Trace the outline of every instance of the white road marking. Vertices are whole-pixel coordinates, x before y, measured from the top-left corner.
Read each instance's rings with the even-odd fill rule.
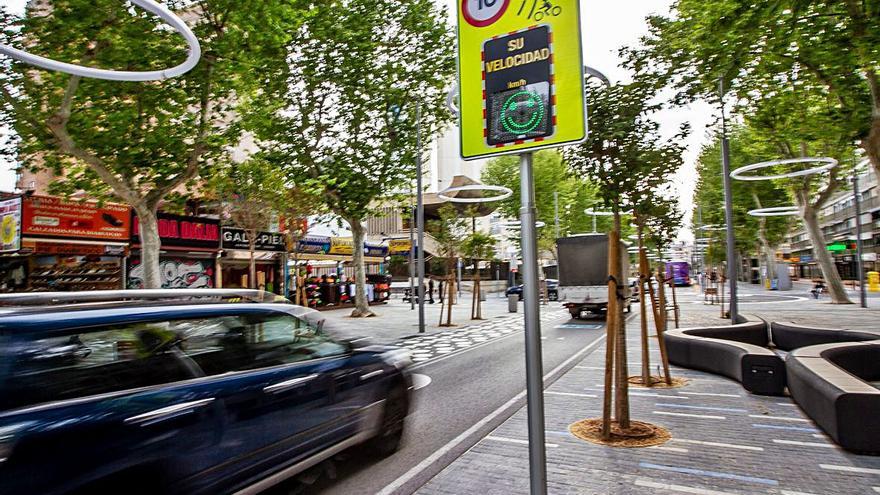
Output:
[[[791,407],[797,407],[797,405],[792,403],[775,403],[780,406]]]
[[[680,485],[661,483],[638,479],[634,483],[636,486],[659,489],[660,490],[691,494],[696,495],[737,495],[730,492],[724,492]]]
[[[678,392],[679,394],[686,395],[704,396],[725,397],[736,398],[740,398],[743,396],[736,394],[710,393],[691,392]]]
[[[707,419],[725,420],[727,418],[723,416],[705,415],[693,414],[683,413],[679,413],[660,411],[652,411],[653,414],[672,416],[683,417],[687,417]]]
[[[433,381],[429,376],[421,374],[412,374],[411,377],[413,384],[413,390],[418,390],[427,386]]]
[[[813,437],[823,439],[828,439],[829,437],[827,435],[823,434],[812,434]]]
[[[564,392],[549,391],[545,391],[545,394],[552,395],[569,396],[589,398],[597,398],[597,395],[593,394],[572,393]]]
[[[634,392],[630,391],[628,395],[635,396],[650,397],[654,397],[672,399],[689,399],[689,397],[685,397],[672,395],[668,395],[653,393]]]
[[[504,437],[494,436],[488,436],[483,439],[510,443],[515,443],[525,445],[530,445],[528,440],[517,439]],[[549,443],[545,443],[546,447],[551,448],[559,447],[559,444]]]
[[[688,449],[682,448],[662,446],[652,446],[647,448],[651,449],[667,451],[679,453],[688,453]]]
[[[815,495],[815,494],[807,492],[793,491],[785,490],[780,491],[781,495]]]
[[[801,418],[775,416],[763,415],[750,414],[749,417],[753,418],[762,419],[767,419],[785,421],[800,422],[804,422],[808,424],[809,420]]]
[[[377,495],[390,495],[394,492],[456,447],[460,443],[503,414],[510,408],[526,396],[526,391],[524,390],[450,441],[445,444],[415,466],[383,488]],[[606,339],[602,335],[566,360],[543,377],[545,381],[578,360]],[[492,342],[488,342],[481,345],[486,345]]]
[[[719,442],[703,441],[687,439],[673,438],[672,441],[686,443],[733,449],[755,451],[762,451],[765,450],[761,447],[724,443]]]
[[[849,472],[869,474],[875,474],[880,475],[880,469],[864,468],[852,466],[831,465],[827,464],[819,464],[819,467],[823,469],[835,471]]]
[[[873,491],[879,493],[880,493],[880,487],[872,487]]]
[[[827,443],[813,442],[805,442],[786,440],[777,439],[773,439],[772,442],[779,444],[792,445],[812,447],[835,448],[835,445]]]

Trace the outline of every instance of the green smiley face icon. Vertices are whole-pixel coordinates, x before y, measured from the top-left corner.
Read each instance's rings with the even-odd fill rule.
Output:
[[[522,90],[524,91],[519,91],[508,97],[503,104],[500,120],[505,131],[516,134],[522,134],[532,132],[540,125],[543,120],[544,114],[544,106],[541,97],[536,92]]]

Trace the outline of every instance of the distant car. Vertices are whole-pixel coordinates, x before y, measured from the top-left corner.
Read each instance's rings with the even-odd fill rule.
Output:
[[[380,456],[397,450],[410,404],[409,353],[395,347],[361,345],[333,337],[319,312],[290,304],[266,303],[195,302],[168,297],[160,302],[139,301],[126,290],[127,302],[94,301],[83,304],[5,308],[0,316],[0,480],[2,494],[122,493],[129,494],[184,493],[188,494],[255,493],[296,474],[353,445],[365,444]]]
[[[547,286],[547,296],[550,301],[558,301],[558,280],[554,279],[545,279]],[[519,296],[519,300],[522,300],[523,295],[522,292],[522,284],[518,285],[512,286],[506,290],[505,294],[508,295],[514,294]]]

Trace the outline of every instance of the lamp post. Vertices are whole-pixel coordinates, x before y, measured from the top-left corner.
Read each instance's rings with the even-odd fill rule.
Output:
[[[725,219],[727,227],[726,237],[727,243],[727,255],[729,291],[729,311],[732,324],[736,324],[738,315],[737,294],[737,274],[738,270],[735,247],[732,199],[732,192],[730,172],[730,154],[726,128],[726,120],[724,110],[724,81],[722,76],[719,80],[719,95],[721,114],[721,153],[723,173],[723,184],[725,203]]]
[[[421,110],[420,103],[417,99],[416,104],[416,155],[415,159],[416,173],[416,225],[418,230],[417,241],[417,251],[418,303],[419,333],[425,333],[424,282],[424,209],[422,189],[423,187],[422,180],[421,143],[420,126]]]
[[[853,175],[852,179],[853,187],[853,194],[856,218],[855,217],[857,257],[857,278],[859,282],[860,290],[860,299],[861,307],[867,308],[867,297],[863,269],[863,257],[862,240],[861,212],[860,197],[858,175],[858,170]]]

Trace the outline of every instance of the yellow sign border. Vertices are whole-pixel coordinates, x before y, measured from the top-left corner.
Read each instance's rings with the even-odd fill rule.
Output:
[[[584,79],[584,61],[580,27],[581,23],[580,4],[579,0],[554,0],[553,4],[576,13],[568,16],[545,16],[540,22],[518,16],[517,5],[525,5],[534,0],[510,0],[503,15],[488,26],[477,27],[465,21],[463,10],[466,0],[457,0],[457,28],[458,46],[457,67],[459,94],[459,120],[460,157],[467,161],[579,143],[587,139],[588,125]],[[557,120],[551,136],[510,144],[491,146],[487,144],[484,130],[485,126],[483,84],[484,63],[482,53],[484,43],[494,37],[520,31],[541,25],[548,25],[553,36],[553,94],[556,99],[553,109]],[[575,76],[570,70],[573,59],[579,66]],[[462,72],[462,66],[475,68]],[[576,40],[572,43],[571,36],[574,31]]]

